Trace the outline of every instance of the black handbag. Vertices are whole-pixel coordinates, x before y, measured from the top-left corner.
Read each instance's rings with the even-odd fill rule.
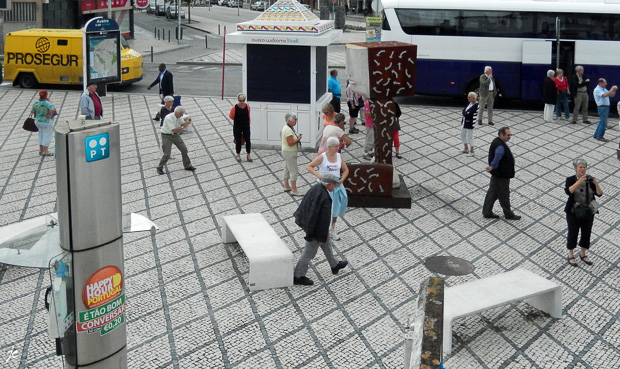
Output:
[[[28,118],[24,121],[23,128],[24,130],[32,132],[38,132],[39,130],[35,123],[35,119],[31,116],[34,115],[31,113]]]
[[[581,221],[589,219],[592,214],[592,212],[589,205],[590,201],[589,189],[590,185],[589,181],[587,181],[586,184],[586,204],[575,203],[573,208],[573,212],[576,218]]]

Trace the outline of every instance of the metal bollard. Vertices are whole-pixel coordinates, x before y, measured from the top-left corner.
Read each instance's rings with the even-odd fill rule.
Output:
[[[170,44],[171,41],[171,32],[169,29],[168,34],[168,40]]]
[[[221,35],[220,30],[221,25],[219,23],[218,25],[218,36]]]
[[[157,38],[157,29],[155,26],[154,34],[154,38]]]
[[[205,33],[205,48],[208,48],[208,37]]]
[[[151,55],[150,60],[151,58],[151,64],[153,61],[153,48],[151,45]]]
[[[161,30],[157,29],[157,39],[160,40],[160,31]]]

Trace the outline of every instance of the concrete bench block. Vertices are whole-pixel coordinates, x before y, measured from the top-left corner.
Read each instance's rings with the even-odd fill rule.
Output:
[[[222,218],[221,230],[222,242],[227,243],[238,242],[249,260],[250,269],[248,280],[249,287],[251,291],[273,288],[289,287],[293,285],[293,254],[260,213],[252,213],[226,216]]]
[[[562,287],[553,282],[524,269],[519,268],[508,272],[477,280],[445,289],[444,301],[445,305],[444,312],[444,319],[443,348],[444,354],[450,354],[452,345],[452,321],[457,318],[475,314],[485,310],[523,300],[533,306],[547,313],[555,318],[562,318]]]

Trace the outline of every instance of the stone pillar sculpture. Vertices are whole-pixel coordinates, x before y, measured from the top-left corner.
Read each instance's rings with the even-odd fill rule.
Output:
[[[371,112],[373,118],[375,138],[374,152],[375,163],[349,164],[350,173],[345,184],[351,203],[359,203],[355,196],[378,197],[391,197],[393,173],[392,158],[393,135],[396,130],[396,122],[394,97],[414,96],[415,76],[417,56],[417,46],[399,42],[370,42],[368,43],[353,43],[345,45],[346,64],[347,68],[346,72],[353,91],[369,99]]]

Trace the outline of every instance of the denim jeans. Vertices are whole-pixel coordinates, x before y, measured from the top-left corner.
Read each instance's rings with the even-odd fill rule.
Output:
[[[597,126],[596,130],[594,133],[593,137],[597,139],[601,139],[604,138],[604,134],[605,134],[608,117],[610,108],[608,107],[603,107],[599,106],[597,108],[600,119]]]
[[[566,119],[570,118],[569,117],[569,113],[568,96],[567,91],[560,91],[558,95],[557,94],[556,105],[556,116],[560,118],[562,109],[561,111],[562,105],[563,107]]]

